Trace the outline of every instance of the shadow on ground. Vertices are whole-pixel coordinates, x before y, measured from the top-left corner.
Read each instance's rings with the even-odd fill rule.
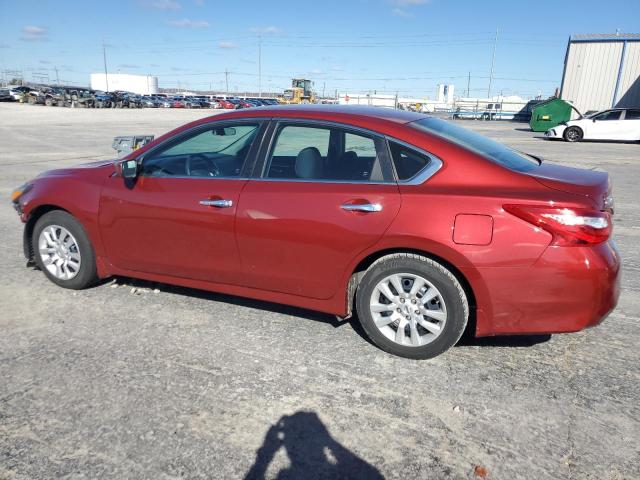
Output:
[[[373,466],[342,445],[332,437],[316,413],[311,411],[299,411],[290,416],[284,415],[268,431],[261,446],[257,451],[255,462],[245,476],[245,480],[256,480],[270,478],[281,480],[290,479],[310,480],[319,478],[326,479],[384,479],[383,475]],[[274,464],[271,472],[267,472],[280,448],[284,450],[290,462],[285,466]],[[279,468],[278,474],[273,475],[273,468]]]
[[[372,345],[375,346],[364,331],[356,315],[347,320],[342,320],[333,315],[291,306],[229,295],[184,287],[136,279],[118,277],[118,283],[129,285],[133,287],[151,289],[159,288],[164,292],[206,300],[220,302],[292,316],[329,324],[335,329],[348,324],[359,336]],[[518,335],[476,338],[474,334],[475,328],[475,319],[472,314],[465,333],[455,346],[508,347],[529,347],[549,340],[552,335]],[[106,279],[99,282],[96,286],[105,285],[114,279]]]

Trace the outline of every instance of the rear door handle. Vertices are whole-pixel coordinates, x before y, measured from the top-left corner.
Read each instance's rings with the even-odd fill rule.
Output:
[[[379,212],[383,210],[382,204],[377,203],[370,203],[366,204],[344,204],[340,206],[344,210],[348,211],[369,212],[367,213]]]
[[[199,201],[199,204],[205,206],[209,206],[221,208],[228,208],[233,206],[233,202],[232,200],[220,199],[205,199]]]

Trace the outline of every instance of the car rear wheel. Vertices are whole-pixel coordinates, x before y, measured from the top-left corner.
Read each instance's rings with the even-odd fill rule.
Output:
[[[32,243],[36,264],[52,282],[62,287],[72,289],[82,289],[94,284],[98,277],[95,262],[95,255],[91,244],[82,226],[75,217],[64,211],[56,210],[45,214],[37,221],[33,231]]]
[[[454,275],[441,264],[424,256],[407,253],[401,253],[384,257],[377,261],[367,270],[358,287],[356,294],[356,305],[358,317],[365,332],[372,341],[383,350],[402,357],[417,359],[427,359],[439,355],[454,345],[459,340],[466,326],[469,312],[467,297],[460,283]]]
[[[563,134],[564,139],[569,142],[577,142],[583,139],[583,133],[582,131],[579,127],[573,126],[566,129]]]

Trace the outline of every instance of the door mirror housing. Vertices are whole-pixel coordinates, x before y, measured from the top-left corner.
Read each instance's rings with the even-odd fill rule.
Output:
[[[129,179],[136,178],[138,173],[138,163],[134,158],[133,160],[127,160],[121,161],[116,163],[116,171],[122,178]]]

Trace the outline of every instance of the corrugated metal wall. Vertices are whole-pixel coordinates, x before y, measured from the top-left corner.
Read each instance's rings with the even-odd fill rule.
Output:
[[[603,110],[611,107],[614,95],[623,45],[622,42],[587,42],[583,43],[570,43],[566,62],[564,79],[561,96],[565,100],[573,102],[574,106],[583,113],[589,110]]]
[[[627,42],[625,56],[616,103],[616,107],[640,107],[640,42]]]

